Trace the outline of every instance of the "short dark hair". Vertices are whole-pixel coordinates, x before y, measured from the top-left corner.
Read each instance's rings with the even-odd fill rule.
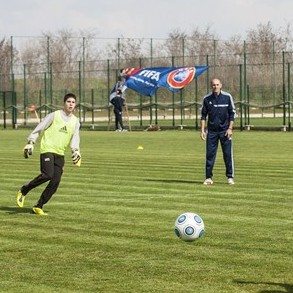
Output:
[[[67,93],[64,97],[63,101],[64,99],[64,103],[68,100],[66,99],[73,98],[76,100],[76,98],[75,94],[71,93]]]

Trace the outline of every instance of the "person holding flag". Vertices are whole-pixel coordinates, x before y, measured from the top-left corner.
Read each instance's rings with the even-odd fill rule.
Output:
[[[36,127],[28,137],[28,142],[24,148],[24,157],[27,158],[33,153],[35,143],[41,132],[42,133],[42,137],[40,145],[40,165],[41,173],[36,177],[21,187],[17,194],[17,205],[22,208],[24,205],[25,198],[29,191],[44,183],[49,181],[36,204],[33,208],[33,212],[38,215],[47,215],[43,210],[43,206],[51,199],[52,195],[56,192],[62,177],[64,164],[65,164],[64,156],[66,147],[70,144],[72,152],[72,160],[75,165],[80,166],[81,162],[81,155],[79,150],[80,138],[79,132],[80,124],[79,120],[73,113],[76,106],[76,96],[72,93],[68,93],[63,97],[64,105],[63,110],[58,110],[47,115]]]
[[[125,100],[124,96],[126,88],[127,89],[125,77],[126,76],[123,72],[123,69],[121,69],[120,72],[118,79],[118,80],[113,87],[110,92],[109,100],[113,99],[116,95],[117,94],[117,90],[121,90],[123,97]]]
[[[115,120],[115,129],[117,132],[126,131],[128,131],[124,128],[122,116],[123,110],[124,105],[125,107],[125,99],[123,96],[122,90],[119,88],[118,88],[115,93],[115,95],[112,95],[112,98],[110,98],[110,102],[114,107],[113,112],[114,110]]]

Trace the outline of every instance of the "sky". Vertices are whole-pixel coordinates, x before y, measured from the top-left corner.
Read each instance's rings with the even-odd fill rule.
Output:
[[[172,31],[177,30],[188,34],[196,28],[204,31],[207,27],[221,39],[225,40],[239,34],[244,40],[248,30],[256,28],[258,24],[267,24],[269,21],[274,29],[284,28],[289,24],[293,27],[293,0],[170,0],[125,0],[121,1],[113,0],[0,0],[0,38],[14,36],[41,36],[45,33],[53,33],[62,30],[84,31],[94,33],[96,38],[116,38],[120,37],[133,38],[167,38]]]

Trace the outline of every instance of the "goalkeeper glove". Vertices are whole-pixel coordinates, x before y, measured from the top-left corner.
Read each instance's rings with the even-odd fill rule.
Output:
[[[26,144],[23,150],[24,152],[24,158],[27,158],[25,159],[29,158],[29,156],[33,154],[34,146],[33,147],[34,142],[33,141],[29,141],[28,144]]]
[[[78,165],[76,166],[80,166],[81,159],[81,155],[79,151],[80,150],[75,149],[73,150],[72,151],[72,156],[73,164]]]

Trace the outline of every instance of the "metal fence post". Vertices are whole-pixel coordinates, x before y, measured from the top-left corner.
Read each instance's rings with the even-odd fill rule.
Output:
[[[197,75],[194,80],[195,80],[195,127],[197,131],[199,127],[198,122],[198,84]]]
[[[45,99],[44,104],[45,102],[45,109],[44,107],[45,113],[45,117],[47,114],[47,110],[48,98],[47,83],[47,74],[48,73],[44,72],[44,95]],[[41,110],[40,112],[40,118],[41,116]]]
[[[81,121],[82,111],[83,102],[82,97],[82,74],[81,69],[82,71],[82,66],[81,61],[78,61],[79,66],[78,75],[79,85],[78,83],[79,87],[79,118]],[[85,117],[83,117],[83,122],[85,122]]]
[[[282,55],[282,82],[283,82],[282,86],[283,92],[282,90],[283,98],[283,127],[285,131],[286,129],[286,96],[285,79],[285,53],[283,50]]]
[[[172,126],[175,127],[175,94],[176,93],[172,92]],[[172,67],[174,67],[175,62],[175,58],[173,55],[172,57]]]
[[[209,69],[209,55],[206,55],[206,64],[208,67],[207,71],[206,72],[206,92],[208,93],[210,89],[210,84]]]
[[[82,45],[82,91],[83,103],[85,100],[85,37],[83,37],[82,40],[83,40]]]
[[[291,72],[290,74],[291,68],[290,63],[287,64],[288,68],[288,86],[287,90],[288,94],[287,97],[288,113],[288,130],[291,131],[291,81],[290,83],[291,79]]]
[[[180,124],[182,129],[183,125],[182,127],[183,124],[183,113],[184,109],[183,98],[183,89],[181,89],[180,92]]]
[[[13,129],[17,129],[17,98],[16,93],[14,90],[11,94],[12,96],[12,108],[11,106],[12,112],[12,123]]]
[[[48,112],[52,112],[53,98],[53,67],[52,62],[50,62],[49,81],[49,88],[50,104],[50,111]]]
[[[27,103],[28,105],[27,96],[27,88],[26,71],[26,64],[23,64],[23,74],[24,78],[23,85],[23,102],[24,118],[24,124],[26,127],[27,121]]]
[[[247,97],[247,124],[250,125],[250,88],[248,83],[247,85],[247,91],[246,89]]]
[[[239,106],[240,112],[240,129],[242,132],[243,128],[243,111],[242,107],[243,97],[243,75],[242,77],[243,73],[243,67],[242,69],[243,65],[241,64],[239,64],[240,83],[239,87],[240,93],[240,102]]]
[[[111,89],[110,88],[110,61],[111,60],[107,59],[107,87],[108,91],[107,92],[108,96],[107,101],[108,117],[108,130],[110,130],[111,115],[110,111],[109,102],[109,94]]]
[[[92,112],[92,126],[94,129],[94,89],[91,89],[91,98]]]

